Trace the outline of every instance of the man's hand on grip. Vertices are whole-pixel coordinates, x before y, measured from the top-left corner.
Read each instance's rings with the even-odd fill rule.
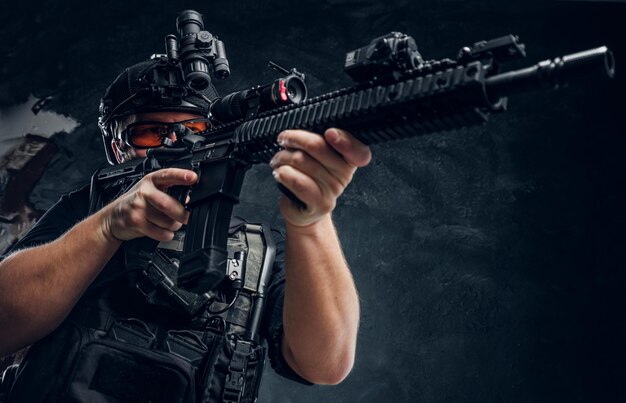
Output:
[[[275,155],[270,163],[277,181],[285,186],[295,194],[308,208],[300,209],[286,197],[282,197],[280,204],[281,211],[285,219],[289,224],[300,227],[311,225],[333,210],[337,199],[352,180],[353,175],[357,168],[367,165],[371,159],[371,153],[370,149],[347,132],[335,128],[326,130],[323,136],[303,130],[288,130],[281,133],[278,137],[279,144],[284,148]]]
[[[197,174],[193,171],[176,168],[168,168],[151,173],[142,178],[134,187],[108,205],[103,209],[104,217],[104,235],[122,241],[146,236],[159,241],[168,241],[172,239],[175,231],[179,230],[188,221],[189,213],[180,202],[166,193],[168,187],[180,185],[190,186],[197,181]]]

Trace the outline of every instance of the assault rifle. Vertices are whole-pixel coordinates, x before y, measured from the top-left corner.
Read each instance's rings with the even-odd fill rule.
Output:
[[[233,206],[237,203],[245,174],[254,164],[267,163],[280,148],[275,139],[282,130],[294,128],[320,133],[330,126],[346,129],[365,144],[373,144],[478,125],[487,121],[490,113],[506,111],[508,95],[539,88],[560,88],[579,77],[614,77],[614,62],[611,52],[604,46],[540,62],[530,67],[504,72],[500,69],[505,63],[525,57],[525,47],[513,34],[460,49],[457,59],[424,60],[418,52],[415,42],[410,36],[394,32],[375,39],[369,45],[346,54],[345,71],[356,81],[353,86],[307,99],[304,75],[293,69],[289,71],[272,65],[286,75],[271,84],[233,93],[213,102],[209,115],[216,125],[203,133],[194,133],[181,126],[177,131],[177,142],[172,146],[149,150],[147,158],[101,169],[92,178],[91,211],[95,211],[114,197],[128,189],[148,173],[167,167],[193,169],[200,178],[191,189],[187,206],[191,212],[185,235],[183,254],[178,265],[177,285],[167,278],[157,280],[171,289],[183,289],[199,295],[211,290],[227,277],[227,237]],[[156,248],[156,241],[149,240],[140,247],[149,260]],[[173,192],[179,200],[184,200],[189,190],[179,189]],[[284,189],[295,203],[302,203]],[[193,315],[196,307],[187,309]],[[182,305],[189,304],[182,298]]]

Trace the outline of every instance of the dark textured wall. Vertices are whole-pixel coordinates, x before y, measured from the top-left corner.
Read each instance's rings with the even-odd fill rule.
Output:
[[[615,2],[493,2],[370,0],[160,2],[77,2],[48,0],[33,4],[13,4],[0,15],[2,67],[0,78],[0,106],[5,108],[25,100],[29,93],[55,97],[47,108],[73,117],[82,124],[74,132],[53,137],[59,149],[29,199],[39,209],[45,209],[63,193],[85,183],[91,172],[105,163],[96,124],[98,99],[109,81],[124,67],[152,53],[162,53],[163,35],[173,32],[176,12],[189,7],[204,13],[208,29],[225,41],[233,73],[231,79],[218,87],[223,93],[274,78],[265,66],[268,59],[305,71],[312,95],[350,84],[341,71],[344,52],[366,44],[372,38],[395,29],[413,35],[426,58],[453,57],[461,46],[509,33],[519,34],[527,46],[529,63],[605,43],[615,49],[619,76],[611,83],[589,81],[561,91],[526,94],[510,100],[510,110],[482,127],[375,146],[373,164],[359,171],[335,211],[337,226],[360,293],[363,314],[356,367],[341,386],[308,388],[287,382],[268,371],[260,397],[267,402],[530,402],[616,402],[626,400],[624,360],[626,356],[625,268],[626,147],[624,124],[626,51],[623,30],[626,4]],[[239,212],[279,223],[276,202],[279,196],[267,167],[255,167],[246,179]]]

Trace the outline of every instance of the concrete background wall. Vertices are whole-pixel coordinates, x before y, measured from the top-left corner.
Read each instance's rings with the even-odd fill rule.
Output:
[[[225,41],[232,71],[231,80],[217,84],[223,94],[275,78],[266,65],[268,60],[306,72],[310,93],[316,95],[351,84],[342,71],[344,52],[364,45],[375,37],[394,30],[412,34],[426,59],[453,57],[461,46],[510,33],[518,34],[528,47],[527,64],[606,43],[615,50],[619,75],[610,83],[590,80],[560,91],[525,94],[510,100],[510,110],[481,127],[375,146],[373,164],[359,171],[337,207],[334,217],[360,293],[362,316],[356,367],[341,386],[309,388],[287,382],[268,371],[261,389],[262,402],[544,402],[614,402],[626,400],[623,363],[626,356],[625,273],[626,141],[624,137],[624,109],[626,50],[623,29],[626,5],[618,2],[532,2],[368,0],[235,1],[189,2],[176,1],[90,2],[42,0],[7,5],[0,16],[2,68],[0,72],[0,108],[4,113],[30,97],[53,97],[43,109],[76,120],[78,127],[51,137],[58,149],[27,199],[35,210],[46,210],[61,194],[85,184],[92,172],[106,163],[96,122],[98,101],[109,82],[126,66],[163,50],[163,36],[174,32],[176,12],[190,7],[204,13],[207,29]],[[238,212],[281,224],[276,205],[279,195],[267,166],[257,166],[248,174]],[[0,147],[9,152],[9,143],[0,142]]]

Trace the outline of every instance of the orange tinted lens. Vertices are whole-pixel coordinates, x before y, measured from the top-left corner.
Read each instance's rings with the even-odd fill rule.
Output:
[[[145,147],[159,147],[162,143],[163,137],[162,133],[164,132],[163,126],[153,125],[140,125],[132,128],[129,134],[129,143],[134,146]]]
[[[206,130],[210,127],[209,126],[208,122],[204,121],[191,121],[193,122],[188,122],[184,123],[185,126],[190,129],[194,132],[196,133],[201,132]]]

